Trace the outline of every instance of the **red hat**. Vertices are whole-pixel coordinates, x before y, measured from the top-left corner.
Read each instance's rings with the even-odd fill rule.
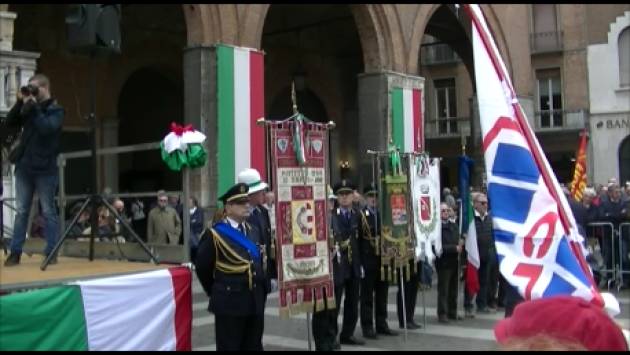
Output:
[[[511,317],[499,321],[494,330],[495,337],[500,344],[505,344],[508,340],[518,338],[527,338],[543,334],[561,340],[580,343],[587,349],[591,351],[599,350],[604,351],[628,351],[628,345],[620,327],[607,315],[603,309],[580,298],[571,296],[555,296],[549,298],[545,298],[524,302],[516,306]]]

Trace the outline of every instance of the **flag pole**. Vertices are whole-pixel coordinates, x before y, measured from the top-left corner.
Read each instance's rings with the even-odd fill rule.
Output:
[[[399,276],[401,288],[400,289],[401,293],[402,309],[403,317],[404,337],[404,341],[407,342],[407,318],[405,300],[405,291],[404,286],[403,269],[401,265],[399,268]]]

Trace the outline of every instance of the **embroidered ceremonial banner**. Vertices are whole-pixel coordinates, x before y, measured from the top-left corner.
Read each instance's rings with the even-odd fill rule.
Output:
[[[418,156],[410,156],[409,162],[410,166],[412,204],[414,217],[413,222],[416,241],[415,256],[419,259],[432,263],[435,257],[431,245],[433,245],[437,254],[441,255],[441,227],[439,210],[440,206],[440,190],[439,159],[436,158],[432,159],[425,155]]]
[[[303,120],[303,116],[299,113],[297,120],[289,120],[270,124],[270,133],[272,148],[272,161],[273,189],[276,195],[276,216],[277,254],[280,309],[280,316],[284,318],[295,314],[313,311],[313,301],[317,311],[335,307],[335,303],[330,254],[327,212],[328,154],[328,134],[326,125]]]
[[[403,267],[407,270],[406,274],[409,278],[409,261],[414,260],[415,238],[412,239],[410,219],[411,210],[408,189],[408,166],[401,163],[401,157],[396,153],[392,153],[392,157],[385,159],[379,158],[384,167],[385,174],[381,178],[382,189],[383,193],[380,202],[383,213],[383,220],[381,244],[381,280],[396,280],[395,272]]]
[[[580,141],[578,149],[576,155],[576,159],[573,177],[570,187],[570,196],[575,200],[579,202],[582,200],[582,196],[583,192],[586,187],[587,183],[587,177],[586,166],[587,162],[586,158],[587,140],[587,133],[585,128],[580,135]]]

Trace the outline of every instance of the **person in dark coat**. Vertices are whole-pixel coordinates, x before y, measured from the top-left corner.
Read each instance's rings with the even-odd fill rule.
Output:
[[[364,272],[364,277],[361,281],[361,300],[360,304],[361,324],[364,338],[377,339],[377,334],[390,335],[397,335],[397,333],[389,329],[387,322],[387,310],[388,284],[387,280],[382,280],[380,253],[380,246],[379,242],[381,227],[381,221],[379,212],[376,207],[377,195],[377,189],[373,183],[364,188],[364,196],[366,200],[366,205],[361,211],[361,218],[363,231],[360,243],[362,265]]]
[[[354,332],[359,316],[358,311],[359,303],[360,281],[362,277],[361,256],[359,245],[361,230],[360,212],[352,208],[353,198],[355,187],[350,181],[344,179],[333,187],[338,200],[339,206],[332,214],[331,221],[335,245],[335,257],[333,261],[333,272],[340,277],[335,277],[335,294],[337,309],[339,309],[342,296],[345,292],[343,324],[339,338],[340,344],[363,345],[363,341],[354,337]]]
[[[204,215],[203,210],[198,207],[198,202],[196,198],[190,196],[189,201],[190,223],[190,241],[189,245],[190,249],[190,254],[191,262],[195,262],[196,254],[198,249],[199,239],[204,230]]]
[[[259,230],[262,239],[261,252],[263,256],[263,265],[268,278],[268,287],[272,293],[277,289],[277,272],[275,259],[270,257],[275,254],[271,252],[272,244],[272,239],[271,224],[269,214],[267,210],[264,206],[265,200],[265,191],[268,186],[265,182],[261,180],[261,176],[257,170],[249,168],[240,172],[237,178],[238,182],[247,184],[249,188],[250,215],[247,221]]]
[[[463,240],[460,238],[457,225],[449,220],[449,206],[445,203],[441,203],[440,208],[442,247],[442,251],[441,255],[437,257],[435,263],[438,275],[437,310],[439,323],[447,323],[451,320],[459,320],[463,318],[457,316],[458,267],[458,259],[463,247]]]
[[[266,275],[263,270],[263,263],[260,251],[262,241],[258,230],[246,222],[249,215],[248,185],[240,183],[230,188],[220,199],[223,203],[225,216],[202,234],[195,263],[196,271],[199,280],[209,298],[208,310],[215,314],[215,328],[216,350],[221,351],[263,351],[262,340],[264,325],[264,312],[266,296],[268,292]]]

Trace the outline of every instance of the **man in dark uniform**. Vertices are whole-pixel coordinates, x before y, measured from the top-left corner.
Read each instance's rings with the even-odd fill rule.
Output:
[[[462,318],[457,315],[458,269],[458,259],[463,247],[463,241],[459,236],[458,228],[456,224],[449,220],[449,211],[450,207],[445,202],[440,205],[442,248],[442,252],[435,262],[438,275],[438,291],[437,296],[438,308],[437,306],[438,319],[440,323],[447,323],[451,320],[461,320]]]
[[[361,258],[364,273],[364,277],[361,281],[361,300],[360,304],[361,318],[361,325],[363,332],[363,337],[371,339],[377,339],[377,334],[392,335],[398,335],[394,331],[390,330],[387,323],[387,310],[388,282],[381,279],[380,240],[381,222],[380,215],[376,208],[377,194],[376,185],[372,183],[364,189],[364,194],[366,201],[366,205],[361,212],[361,217],[363,232],[360,240]],[[373,318],[376,322],[376,328],[374,326]]]
[[[265,202],[265,189],[269,186],[262,180],[258,171],[252,168],[241,171],[237,178],[237,182],[247,184],[249,188],[249,193],[250,215],[247,220],[249,224],[255,227],[259,230],[262,242],[261,246],[264,250],[263,266],[268,279],[270,292],[277,291],[277,271],[275,258],[270,257],[273,255],[272,250],[275,245],[272,240],[271,223],[268,211],[263,205]]]
[[[312,321],[313,335],[316,351],[331,351],[340,349],[340,345],[337,340],[338,328],[337,317],[338,313],[337,309],[327,306],[325,310],[316,311],[314,306]],[[333,263],[336,262],[335,254],[334,241],[331,224],[331,216],[336,210],[336,196],[332,193],[332,189],[328,187],[329,191],[328,198],[328,206],[327,215],[329,223],[329,232],[328,236],[329,242],[329,246]],[[333,282],[339,278],[338,269],[333,267]]]
[[[333,211],[331,221],[335,245],[335,256],[333,260],[333,271],[335,275],[335,294],[337,309],[339,309],[342,296],[345,291],[343,324],[340,336],[340,344],[363,345],[364,342],[354,337],[354,332],[358,318],[360,282],[362,276],[361,259],[361,253],[359,247],[359,240],[361,232],[361,225],[360,212],[352,208],[354,188],[352,183],[345,179],[333,187],[340,207]]]
[[[195,264],[198,278],[210,300],[208,310],[215,314],[215,337],[217,350],[240,350],[263,351],[262,338],[264,326],[264,310],[268,284],[263,269],[262,257],[260,251],[261,240],[258,230],[245,221],[249,216],[248,188],[247,184],[239,183],[232,187],[220,198],[225,207],[225,218],[203,232],[199,245]]]

